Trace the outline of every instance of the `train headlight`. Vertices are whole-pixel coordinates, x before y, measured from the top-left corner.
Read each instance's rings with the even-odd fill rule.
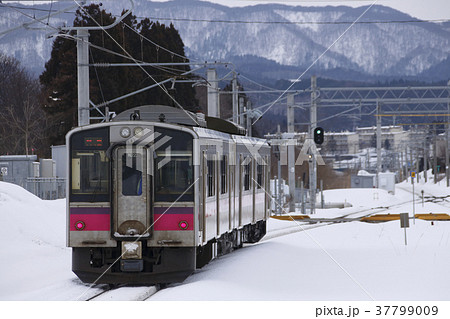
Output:
[[[75,224],[75,229],[78,230],[83,230],[85,227],[86,226],[84,222],[82,221],[77,221]]]
[[[140,136],[141,136],[143,132],[143,128],[141,127],[137,127],[135,128],[134,129],[134,135],[139,137]]]
[[[120,129],[120,133],[121,137],[126,138],[127,138],[131,135],[131,131],[130,128],[126,127],[124,127]]]
[[[180,221],[179,224],[179,228],[183,230],[184,230],[188,229],[189,225],[186,221]]]

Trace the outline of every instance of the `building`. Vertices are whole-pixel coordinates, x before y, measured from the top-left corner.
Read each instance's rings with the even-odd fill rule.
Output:
[[[4,155],[0,157],[0,172],[3,181],[13,183],[21,186],[26,187],[27,182],[27,178],[31,177],[35,177],[39,176],[39,164],[37,161],[37,155]]]
[[[52,156],[52,160],[54,161],[55,165],[55,174],[54,176],[58,178],[66,178],[67,176],[67,160],[66,145],[60,145],[58,146],[51,146]]]
[[[359,152],[359,139],[358,135],[354,132],[350,132],[333,132],[325,133],[324,148],[328,154],[355,154]]]
[[[0,180],[21,186],[42,199],[48,199],[65,198],[65,178],[55,178],[56,167],[55,162],[51,159],[40,159],[38,163],[36,155],[5,155],[0,157]]]
[[[386,144],[388,144],[388,148],[392,150],[398,149],[408,140],[409,136],[409,132],[403,130],[403,127],[399,126],[381,126],[381,138],[382,142],[381,144],[382,148],[386,148]],[[362,127],[356,129],[356,133],[359,138],[359,148],[377,147],[372,143],[376,143],[376,135],[377,129],[376,125],[371,127]]]

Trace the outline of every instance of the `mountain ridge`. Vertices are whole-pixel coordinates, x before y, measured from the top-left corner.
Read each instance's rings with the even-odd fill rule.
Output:
[[[423,77],[424,81],[442,80],[449,76],[442,70],[450,56],[450,23],[437,24],[424,22],[410,23],[364,23],[371,21],[420,21],[404,13],[382,5],[374,5],[354,26],[349,27],[369,6],[351,8],[346,6],[306,7],[277,4],[262,4],[235,8],[197,0],[177,0],[166,2],[138,1],[132,13],[139,17],[159,17],[161,23],[173,23],[178,30],[186,47],[186,53],[190,59],[202,61],[214,61],[229,60],[236,63],[237,67],[245,67],[245,57],[250,56],[260,64],[260,69],[252,68],[259,76],[275,79],[283,78],[282,72],[266,72],[265,67],[273,69],[276,64],[289,73],[299,74],[313,64],[311,71],[319,75],[344,78],[360,74],[360,79],[373,80],[396,78],[412,78]],[[19,30],[6,35],[0,39],[0,51],[16,57],[36,74],[42,72],[45,62],[50,57],[51,41],[46,42],[45,37],[49,31],[37,31]],[[4,29],[26,20],[15,12],[0,7],[0,30]],[[105,2],[104,9],[117,14],[130,5],[128,1]],[[49,20],[55,23],[72,25],[73,15],[64,13],[58,20]],[[242,23],[242,21],[258,21],[262,23]],[[38,8],[49,8],[45,4]],[[223,22],[210,22],[197,20],[219,21]]]

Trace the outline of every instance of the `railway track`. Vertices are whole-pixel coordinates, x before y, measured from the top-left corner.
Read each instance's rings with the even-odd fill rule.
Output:
[[[295,221],[295,225],[281,229],[271,230],[262,240],[263,241],[287,235],[311,229],[319,227],[323,227],[338,223],[359,221],[360,219],[374,214],[381,213],[394,208],[400,207],[413,201],[411,200],[407,200],[386,206],[380,206],[371,208],[367,208],[335,217],[331,218],[312,218],[299,220]],[[427,194],[426,199],[427,202],[432,202],[446,208],[450,207],[441,203],[450,203],[450,195],[444,196],[435,196],[431,194]],[[412,191],[408,190],[407,188],[399,187],[399,188],[412,194]],[[416,192],[414,193],[418,196],[415,201],[421,200]]]
[[[127,286],[121,286],[110,288],[109,287],[102,291],[96,294],[90,296],[83,300],[88,301],[143,301],[147,299],[155,294],[160,290],[159,286]]]
[[[337,223],[358,221],[360,218],[383,212],[387,210],[402,206],[407,203],[413,200],[407,200],[386,206],[380,206],[372,208],[365,208],[357,211],[344,214],[331,218],[313,218],[295,221],[295,224],[284,228],[271,230],[266,235],[261,241],[265,241],[279,237],[316,228],[328,226]],[[81,300],[92,301],[141,301],[146,300],[158,292],[162,288],[158,286],[120,286],[112,288],[106,285],[96,287],[104,290],[92,294],[86,294],[87,298]],[[450,195],[446,196],[437,196],[430,194],[426,194],[425,198],[427,202],[432,202],[445,208],[449,208],[448,203],[450,203]],[[408,188],[399,187],[400,189],[412,193]],[[422,199],[416,191],[417,198],[416,201],[420,201]]]
[[[428,192],[424,192],[424,202],[430,202],[436,204],[445,208],[450,208],[450,195],[437,196],[432,194]],[[418,198],[415,198],[415,202],[419,202],[422,201],[422,194],[420,190],[416,190],[418,191],[414,191],[414,194]],[[412,195],[413,191],[405,187],[397,186],[404,191],[408,192]]]

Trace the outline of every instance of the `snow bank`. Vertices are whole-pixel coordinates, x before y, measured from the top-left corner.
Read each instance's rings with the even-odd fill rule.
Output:
[[[380,224],[354,223],[339,224],[317,228],[278,238],[250,246],[218,259],[187,279],[183,284],[168,288],[151,297],[150,300],[298,300],[449,300],[450,292],[447,288],[450,284],[450,279],[446,275],[450,258],[449,250],[450,246],[449,223],[436,223],[433,227],[430,222],[417,221],[414,227],[407,230],[408,246],[404,245],[404,230],[400,228],[399,222],[391,222]]]
[[[19,186],[4,182],[0,182],[0,223],[2,227],[0,234],[0,250],[2,254],[2,261],[0,265],[1,280],[0,285],[0,300],[41,300],[64,299],[68,297],[64,295],[64,291],[76,278],[71,272],[71,250],[65,247],[65,200],[45,201],[40,199]],[[60,287],[59,292],[54,286]]]
[[[182,284],[172,285],[153,296],[150,300],[370,300],[450,300],[450,278],[447,274],[450,261],[450,222],[439,222],[411,221],[407,234],[408,246],[404,242],[404,232],[398,221],[376,224],[355,222],[328,226],[314,225],[302,226],[306,231],[295,232],[301,228],[297,223],[274,220],[268,220],[269,231],[286,228],[290,234],[260,242],[219,258],[197,271]],[[88,285],[82,284],[71,271],[71,250],[65,246],[65,200],[47,201],[41,200],[18,186],[0,181],[0,222],[3,227],[0,233],[0,250],[3,254],[0,266],[0,300],[77,300],[82,294],[93,295],[99,288],[88,289]],[[392,195],[383,190],[375,189],[349,189],[325,191],[325,201],[330,202],[349,202],[353,207],[341,209],[318,210],[315,217],[338,216],[384,212],[396,213],[412,211],[412,186],[406,182],[397,185],[396,195]],[[427,202],[422,206],[420,199],[416,196],[415,212],[450,212],[450,200],[437,203]],[[421,186],[427,194],[439,196],[449,193],[449,188],[431,183],[417,184],[416,193],[420,192]],[[113,300],[126,300],[129,295],[121,295]]]

